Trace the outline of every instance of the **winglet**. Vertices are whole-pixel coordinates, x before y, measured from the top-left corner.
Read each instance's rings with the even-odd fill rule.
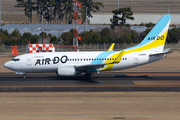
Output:
[[[109,47],[108,51],[113,51],[113,50],[115,43],[111,43],[113,44]]]
[[[121,61],[122,57],[124,54],[125,50],[124,50],[120,52],[118,56],[113,63],[119,63]]]
[[[118,53],[120,54],[116,53],[118,54],[117,58],[115,58],[114,62],[110,63],[107,63],[106,67],[105,65],[104,68],[101,69],[101,71],[106,71],[111,70],[111,69],[114,64],[115,63],[119,63],[121,60],[125,52],[125,50],[122,51]]]

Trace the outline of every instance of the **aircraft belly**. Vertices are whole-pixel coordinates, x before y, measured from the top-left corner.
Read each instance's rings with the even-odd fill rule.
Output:
[[[129,68],[137,66],[138,65],[134,64],[132,60],[127,60],[129,61],[121,61],[120,63],[116,64],[115,63],[111,70],[120,70]]]
[[[56,72],[57,71],[57,67],[55,66],[35,66],[33,70],[33,72]]]
[[[134,53],[130,53],[125,55],[124,55],[121,60],[120,63],[116,64],[114,64],[111,70],[120,70],[134,67],[138,66],[138,64],[134,64],[134,55],[133,57]]]

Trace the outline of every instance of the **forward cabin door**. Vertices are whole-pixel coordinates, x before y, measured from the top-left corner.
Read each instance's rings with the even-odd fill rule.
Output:
[[[32,66],[32,56],[30,55],[28,55],[26,59],[27,66]]]

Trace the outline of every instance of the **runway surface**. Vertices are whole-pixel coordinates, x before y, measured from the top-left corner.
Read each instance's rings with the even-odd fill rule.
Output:
[[[107,73],[93,74],[91,79],[86,79],[84,75],[80,75],[77,77],[69,77],[61,78],[57,77],[57,75],[52,73],[48,74],[48,73],[35,74],[31,73],[27,74],[27,78],[22,78],[22,75],[10,74],[0,74],[0,92],[70,92],[75,91],[73,92],[81,91],[85,92],[116,91],[180,91],[180,73],[122,73],[114,72],[110,73],[106,72]]]

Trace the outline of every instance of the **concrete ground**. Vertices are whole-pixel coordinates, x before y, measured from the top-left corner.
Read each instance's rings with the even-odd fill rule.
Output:
[[[0,107],[1,105],[0,114],[0,120],[61,120],[111,120],[115,119],[136,120],[176,120],[180,119],[180,92],[58,92],[48,93],[44,92],[38,93],[20,93],[0,93]]]

